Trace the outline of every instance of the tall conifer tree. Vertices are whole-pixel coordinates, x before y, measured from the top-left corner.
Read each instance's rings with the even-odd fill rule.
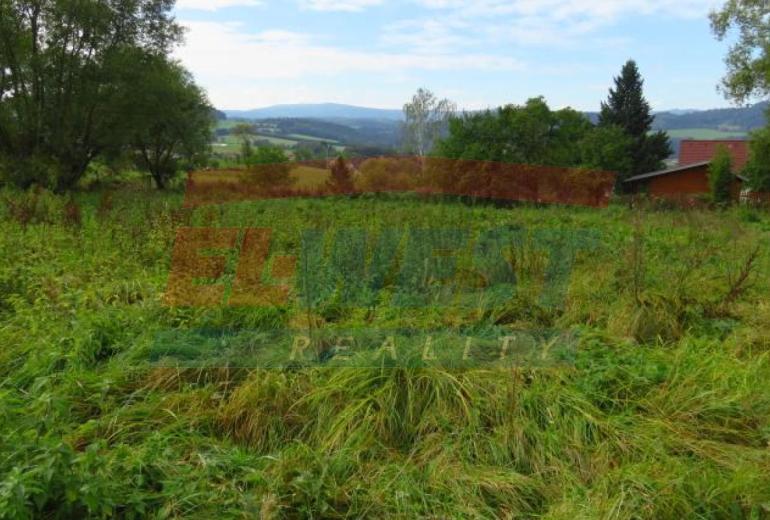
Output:
[[[615,88],[610,90],[608,101],[602,104],[599,120],[599,126],[616,126],[624,130],[633,140],[629,170],[620,173],[619,181],[632,176],[657,170],[664,166],[663,162],[672,152],[668,137],[664,132],[651,132],[654,119],[650,106],[643,94],[643,81],[636,64],[633,60],[629,60],[624,66],[619,77],[614,78]]]

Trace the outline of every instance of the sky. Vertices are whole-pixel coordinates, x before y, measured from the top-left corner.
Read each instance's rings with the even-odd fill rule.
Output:
[[[215,0],[177,0],[176,19],[187,28],[185,43],[174,53],[207,91],[212,102],[218,109],[250,109],[279,104],[334,102],[381,108],[400,108],[422,86],[457,103],[460,108],[472,110],[522,102],[542,94],[552,108],[570,107],[588,111],[596,111],[626,59],[635,58],[645,79],[645,94],[655,110],[717,108],[731,105],[716,88],[725,71],[724,59],[729,43],[716,41],[710,30],[708,12],[722,2],[716,0]]]

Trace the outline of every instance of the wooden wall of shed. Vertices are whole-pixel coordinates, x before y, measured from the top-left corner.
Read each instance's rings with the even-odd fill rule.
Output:
[[[636,188],[635,192],[645,192],[652,197],[674,199],[678,199],[710,194],[708,178],[708,166],[705,165],[686,170],[656,177],[641,182]],[[739,198],[742,185],[741,181],[736,178],[733,183],[732,191],[734,200]]]

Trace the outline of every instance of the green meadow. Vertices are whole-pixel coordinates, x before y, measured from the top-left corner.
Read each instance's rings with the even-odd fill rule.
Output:
[[[514,205],[504,207],[473,201],[394,196],[258,201],[183,210],[181,192],[160,193],[132,186],[59,197],[46,192],[4,192],[0,218],[0,518],[536,518],[559,519],[592,518],[768,518],[770,506],[770,215],[761,210],[735,208],[719,211],[614,203],[604,209]],[[354,307],[331,286],[329,301],[308,311],[295,297],[280,305],[253,308],[168,306],[164,299],[177,229],[184,227],[269,227],[278,250],[296,249],[301,230],[458,228],[479,231],[500,227],[571,234],[589,230],[599,238],[593,248],[575,254],[562,301],[546,306],[540,297],[548,275],[549,253],[536,241],[503,245],[517,281],[517,292],[507,299],[459,304],[452,297],[407,310],[378,294],[367,307]],[[493,326],[504,331],[557,330],[574,333],[579,340],[572,364],[556,368],[446,367],[436,363],[358,368],[317,365],[268,369],[223,363],[195,366],[155,361],[151,353],[159,333],[200,329],[303,331],[358,328],[469,331]],[[483,272],[462,272],[483,287]],[[233,281],[231,259],[223,279]]]
[[[748,134],[746,131],[729,131],[704,128],[694,128],[690,129],[672,129],[665,131],[672,139],[704,139],[709,140],[732,139],[743,139],[747,138]]]

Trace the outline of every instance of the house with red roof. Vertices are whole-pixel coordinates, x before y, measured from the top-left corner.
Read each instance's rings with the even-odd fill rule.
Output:
[[[748,161],[749,154],[748,141],[744,140],[682,140],[678,163],[673,167],[632,177],[624,181],[632,193],[646,193],[654,197],[675,199],[690,198],[709,193],[708,170],[711,161],[720,147],[724,147],[731,155],[734,178],[733,187],[734,198],[738,198],[747,180],[740,174]]]

